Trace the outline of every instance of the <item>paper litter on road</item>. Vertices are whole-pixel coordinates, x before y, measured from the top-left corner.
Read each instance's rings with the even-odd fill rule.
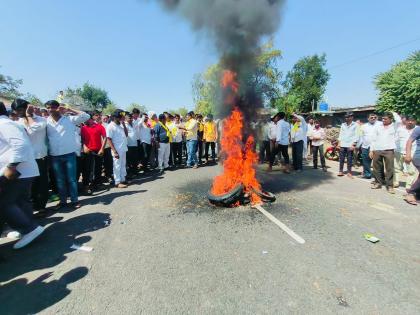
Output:
[[[380,241],[380,239],[368,233],[366,233],[365,235],[364,233],[364,238],[368,241],[373,242],[371,243],[376,243]]]
[[[262,251],[262,253],[263,255],[268,254],[268,251]]]
[[[73,244],[70,248],[75,250],[79,250],[87,252],[92,252],[93,248],[91,247],[77,244]]]

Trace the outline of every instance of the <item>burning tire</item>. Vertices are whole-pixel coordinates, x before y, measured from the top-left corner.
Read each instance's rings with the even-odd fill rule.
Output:
[[[234,204],[238,201],[239,201],[243,194],[244,188],[242,184],[239,184],[230,191],[228,193],[221,195],[214,195],[210,190],[208,193],[208,200],[209,200],[211,204],[213,204],[217,206],[228,207]]]
[[[274,202],[276,200],[276,196],[273,193],[261,190],[261,191],[254,188],[251,188],[253,192],[257,195],[264,201],[270,202]]]

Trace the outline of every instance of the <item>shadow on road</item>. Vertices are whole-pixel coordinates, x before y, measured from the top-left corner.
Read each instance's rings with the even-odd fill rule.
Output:
[[[92,196],[86,198],[81,201],[81,202],[83,206],[90,205],[98,205],[96,204],[108,205],[112,203],[115,199],[122,197],[129,196],[135,194],[146,192],[148,190],[138,190],[134,191],[124,190],[120,190],[118,191],[109,193],[109,194],[100,195]],[[67,211],[63,211],[61,212],[65,212]]]
[[[0,306],[2,314],[34,314],[52,305],[67,296],[70,292],[67,288],[67,284],[77,281],[84,277],[88,272],[87,268],[82,267],[74,269],[66,273],[58,280],[47,282],[44,281],[51,276],[50,272],[33,281],[23,277],[16,279],[15,278],[30,272],[55,267],[67,259],[66,254],[75,250],[69,248],[74,244],[83,244],[91,240],[91,236],[80,236],[86,233],[101,229],[107,226],[104,221],[110,221],[110,215],[106,213],[89,213],[58,222],[52,218],[46,218],[41,224],[53,222],[39,239],[28,247],[18,251],[12,249],[12,243],[7,243],[0,246],[1,259],[0,264],[0,284],[15,279],[11,282],[0,286]]]
[[[302,191],[310,188],[314,186],[323,184],[332,180],[336,175],[330,171],[328,172],[324,172],[319,169],[315,170],[310,167],[304,167],[303,172],[297,173],[285,174],[281,172],[274,172],[268,173],[262,170],[257,170],[257,176],[264,190],[269,191],[273,193],[288,192],[297,190]]]
[[[57,280],[46,282],[45,281],[54,274],[49,272],[42,275],[31,282],[25,278],[20,278],[0,287],[2,292],[0,294],[1,306],[3,314],[14,314],[18,315],[35,314],[53,305],[61,300],[72,292],[67,288],[68,284],[78,281],[87,275],[88,271],[87,267],[78,267],[66,273]]]

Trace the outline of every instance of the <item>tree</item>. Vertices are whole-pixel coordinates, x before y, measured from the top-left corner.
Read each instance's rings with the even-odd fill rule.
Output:
[[[168,110],[166,111],[173,115],[175,114],[179,114],[180,116],[185,117],[189,111],[186,107],[179,107],[181,108]]]
[[[109,102],[107,106],[103,109],[102,113],[105,115],[112,115],[118,108],[118,106],[114,103],[112,102],[113,101]]]
[[[80,87],[74,89],[70,88],[66,88],[64,102],[72,105],[78,107],[91,110],[95,109],[102,110],[107,107],[110,102],[107,91],[106,91],[87,82],[81,87]]]
[[[314,55],[301,58],[287,74],[285,79],[282,83],[284,90],[284,94],[280,99],[289,101],[300,112],[311,112],[313,104],[317,104],[322,98],[325,92],[327,84],[330,78],[329,72],[325,69],[326,61],[326,54]]]
[[[388,71],[377,75],[374,82],[379,93],[377,104],[377,110],[381,112],[394,111],[402,114],[414,116],[420,119],[420,51],[416,51],[405,60],[396,64]]]
[[[22,97],[30,103],[37,106],[42,106],[43,104],[43,103],[36,95],[29,93],[26,94]]]
[[[274,49],[272,40],[261,47],[260,52],[255,58],[255,68],[249,82],[262,96],[265,105],[273,103],[275,99],[279,97],[280,93],[279,87],[282,74],[278,68],[277,63],[282,54],[280,50]],[[193,98],[195,105],[195,111],[204,115],[211,114],[217,114],[218,105],[222,103],[222,97],[220,87],[220,80],[223,69],[220,62],[211,66],[201,73],[195,75],[192,84]]]
[[[18,91],[23,82],[21,79],[17,80],[16,80],[9,76],[4,75],[0,73],[0,96],[11,99],[17,98],[21,96],[22,96],[22,93]]]
[[[139,110],[141,114],[142,113],[146,113],[148,110],[146,106],[138,104],[139,103],[132,103],[128,106],[127,110],[128,112],[132,112],[135,108]]]

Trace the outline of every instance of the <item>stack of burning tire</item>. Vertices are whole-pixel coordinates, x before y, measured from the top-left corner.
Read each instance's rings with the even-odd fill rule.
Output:
[[[246,193],[243,184],[239,184],[233,189],[227,193],[222,195],[216,195],[209,191],[208,194],[208,199],[210,203],[216,206],[223,207],[231,207],[241,205],[245,205],[251,203],[250,194]],[[253,189],[253,193],[260,197],[263,202],[273,202],[277,199],[274,194],[270,192]]]

